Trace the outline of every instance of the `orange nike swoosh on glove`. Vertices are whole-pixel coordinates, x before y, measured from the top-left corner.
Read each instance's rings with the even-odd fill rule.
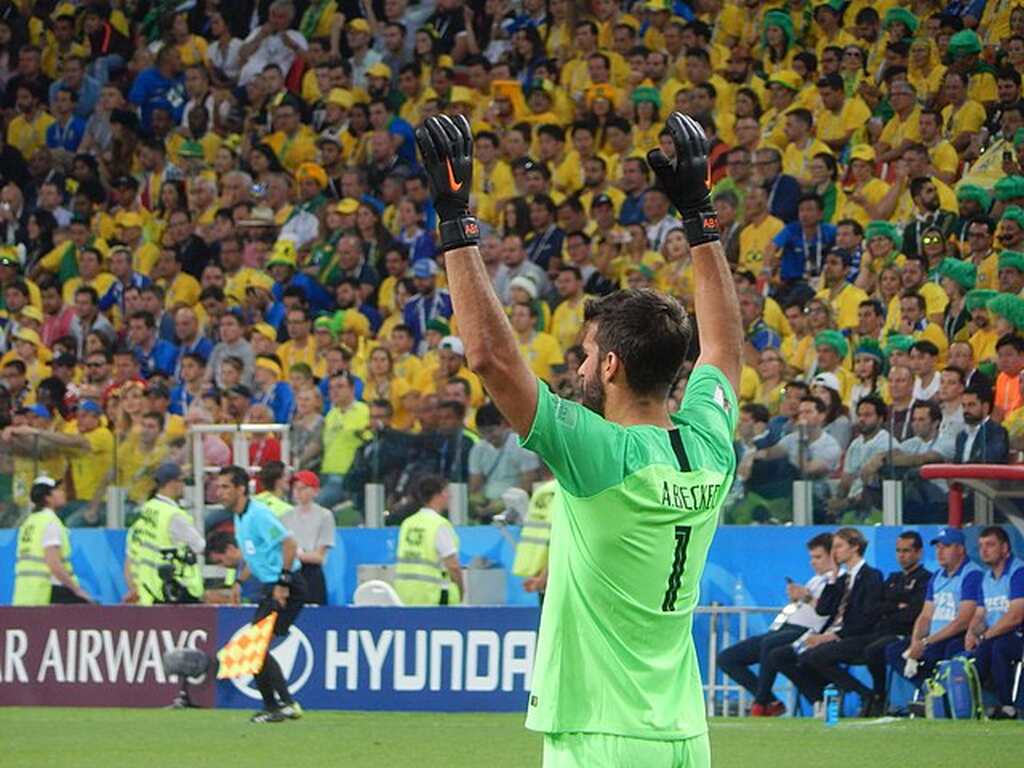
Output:
[[[462,182],[458,182],[455,178],[452,164],[450,159],[446,157],[446,163],[450,187],[454,191],[460,190],[463,185]]]

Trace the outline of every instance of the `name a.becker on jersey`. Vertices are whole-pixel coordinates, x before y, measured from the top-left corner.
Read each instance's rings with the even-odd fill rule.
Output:
[[[690,512],[700,512],[708,510],[716,504],[722,483],[711,483],[688,486],[681,486],[664,480],[661,503],[667,505]]]

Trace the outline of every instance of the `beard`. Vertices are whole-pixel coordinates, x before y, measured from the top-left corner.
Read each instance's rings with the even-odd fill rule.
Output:
[[[606,395],[605,388],[599,376],[596,376],[590,379],[583,378],[581,382],[581,404],[601,416],[604,416],[605,401]]]
[[[981,423],[983,419],[979,417],[973,415],[969,415],[965,412],[963,416],[964,423],[970,426],[976,426]]]

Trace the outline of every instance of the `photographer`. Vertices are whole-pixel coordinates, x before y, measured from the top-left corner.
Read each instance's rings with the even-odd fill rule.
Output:
[[[203,595],[203,582],[201,569],[194,558],[204,552],[205,540],[176,501],[181,497],[184,486],[181,469],[177,464],[164,463],[152,475],[157,488],[154,495],[142,506],[139,517],[129,530],[125,568],[125,575],[129,590],[123,602],[144,605],[163,603],[200,602]]]

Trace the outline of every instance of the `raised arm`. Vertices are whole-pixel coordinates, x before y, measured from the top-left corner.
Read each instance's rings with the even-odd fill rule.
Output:
[[[659,148],[648,152],[648,161],[659,182],[682,217],[686,237],[691,247],[695,287],[695,310],[701,351],[696,365],[710,364],[720,369],[737,393],[739,389],[744,335],[735,288],[727,260],[720,242],[718,219],[710,200],[709,144],[702,128],[690,117],[674,112],[669,116],[666,127],[673,139],[676,155],[670,159]]]
[[[479,251],[479,226],[469,210],[469,198],[472,181],[472,136],[469,124],[462,116],[451,117],[442,115],[430,118],[415,132],[423,163],[429,177],[445,259],[448,285],[470,368],[479,375],[490,396],[518,434],[527,435],[533,422],[537,401],[537,380],[520,354],[508,319],[493,287]]]

